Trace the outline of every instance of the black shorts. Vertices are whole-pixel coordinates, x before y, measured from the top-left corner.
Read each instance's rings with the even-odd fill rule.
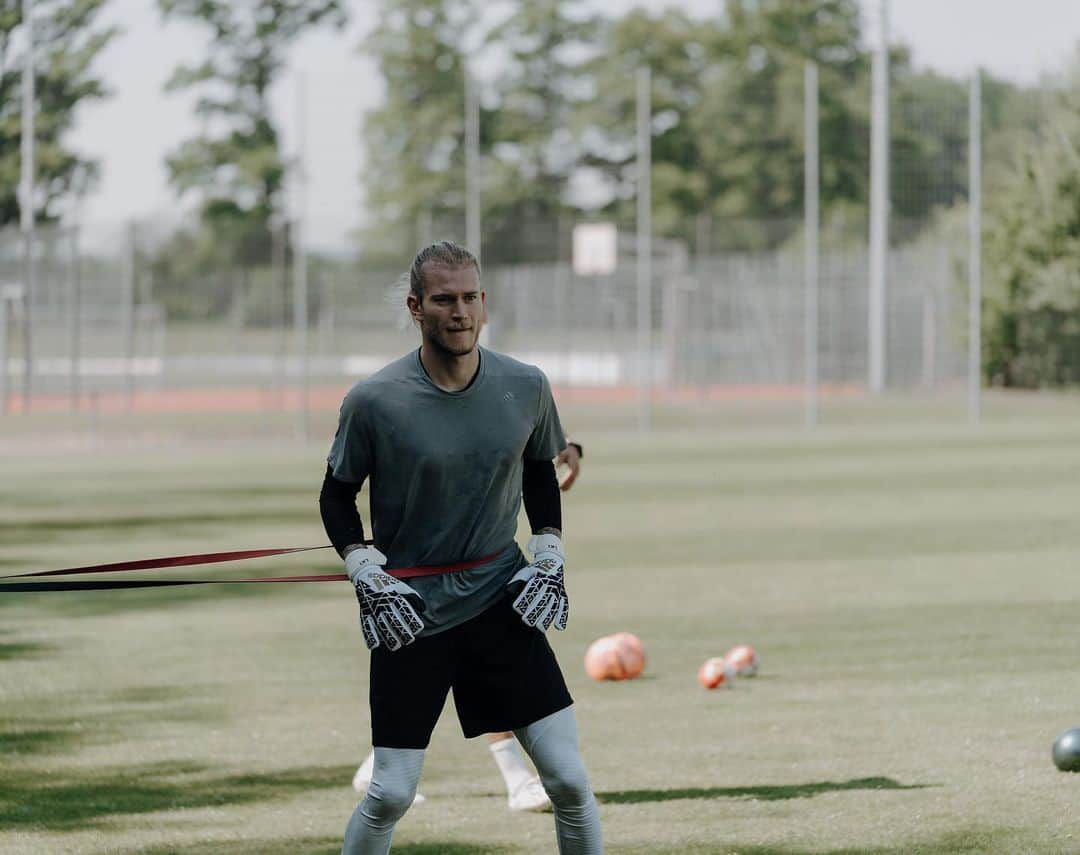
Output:
[[[372,651],[370,665],[370,699],[373,747],[425,749],[451,688],[462,731],[468,739],[485,733],[517,730],[573,704],[554,654],[543,632],[525,625],[506,597],[481,614],[449,630],[419,640],[393,653],[380,646]]]

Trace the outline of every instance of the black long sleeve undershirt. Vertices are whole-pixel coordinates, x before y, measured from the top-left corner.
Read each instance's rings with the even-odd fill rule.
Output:
[[[345,548],[353,544],[361,544],[364,540],[364,531],[362,521],[356,506],[356,497],[359,492],[360,486],[337,480],[328,464],[319,498],[319,508],[324,527],[331,542],[338,554],[343,557]]]
[[[550,461],[534,461],[526,459],[523,466],[522,493],[523,502],[532,533],[536,533],[547,528],[562,530],[561,509],[561,495],[554,463]]]

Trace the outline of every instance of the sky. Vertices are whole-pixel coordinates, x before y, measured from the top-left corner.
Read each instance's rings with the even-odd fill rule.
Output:
[[[170,222],[182,208],[167,180],[164,157],[182,141],[199,132],[189,93],[164,94],[163,85],[178,64],[197,62],[206,52],[207,38],[202,30],[186,22],[162,22],[155,0],[112,0],[102,19],[124,30],[103,52],[95,66],[113,97],[82,108],[68,142],[81,153],[99,159],[102,174],[97,190],[83,203],[82,222],[111,228],[132,219]],[[307,179],[305,223],[310,246],[319,249],[345,249],[364,216],[360,179],[364,163],[360,138],[364,112],[379,103],[383,91],[374,65],[357,48],[373,17],[376,0],[354,0],[351,21],[344,31],[320,31],[305,36],[294,49],[289,68],[271,97],[287,154],[296,155],[302,142]],[[1080,42],[1080,1],[1064,0],[891,0],[888,17],[892,39],[912,47],[915,66],[966,77],[979,65],[1000,78],[1034,84],[1040,75],[1063,68]],[[638,6],[654,11],[673,5],[699,17],[718,12],[724,0],[607,0],[597,6],[614,15]],[[876,20],[881,0],[861,0],[868,21]]]

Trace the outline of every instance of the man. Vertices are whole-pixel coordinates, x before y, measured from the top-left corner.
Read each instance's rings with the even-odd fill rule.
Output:
[[[505,732],[484,734],[491,753],[505,785],[509,810],[517,812],[543,812],[551,809],[551,802],[538,776],[530,769],[512,732]],[[555,467],[566,467],[559,480],[560,491],[569,491],[579,475],[583,450],[581,444],[568,440],[567,446],[555,457]],[[370,783],[374,765],[373,750],[365,758],[354,775],[352,782],[353,788],[360,793],[365,793]],[[420,802],[425,799],[418,791],[413,802]]]
[[[386,855],[395,825],[413,801],[431,731],[451,688],[465,737],[511,730],[534,762],[553,806],[558,847],[562,855],[592,855],[603,852],[598,811],[578,749],[572,701],[543,629],[565,627],[569,609],[564,586],[560,495],[552,459],[566,443],[546,378],[539,370],[477,345],[486,310],[476,257],[455,243],[441,242],[422,249],[412,264],[407,306],[422,335],[421,347],[353,387],[343,402],[320,499],[323,521],[356,589],[364,638],[371,651],[369,697],[375,758],[371,783],[347,826],[342,855]],[[367,545],[354,497],[369,477],[373,546]],[[514,541],[518,509],[523,500],[532,532],[527,561]]]

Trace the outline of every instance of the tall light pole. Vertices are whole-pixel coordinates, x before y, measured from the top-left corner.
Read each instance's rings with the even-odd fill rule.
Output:
[[[652,414],[652,374],[651,309],[652,293],[651,190],[651,71],[647,65],[638,69],[636,106],[637,110],[637,326],[640,406],[639,411],[639,427],[644,430],[651,428]]]
[[[886,381],[887,314],[888,278],[887,266],[890,199],[889,188],[890,131],[889,126],[889,57],[888,0],[880,0],[879,13],[879,35],[872,62],[872,105],[869,276],[868,321],[869,370],[868,382],[871,393],[878,394],[884,390]]]
[[[479,178],[479,114],[480,110],[478,86],[477,82],[466,67],[465,74],[465,150],[466,172],[465,178],[466,190],[466,245],[479,261],[482,248]]]
[[[36,293],[36,267],[34,247],[34,201],[35,155],[34,145],[35,127],[34,33],[33,22],[34,0],[22,0],[23,25],[26,42],[21,91],[21,109],[20,222],[23,240],[24,300],[24,354],[23,409],[29,411],[32,395],[33,369],[33,310]]]
[[[981,256],[982,231],[981,120],[981,72],[977,68],[971,81],[969,115],[969,330],[968,373],[968,416],[971,423],[977,423],[981,416]]]
[[[309,437],[308,350],[308,279],[305,223],[307,212],[306,134],[307,114],[307,95],[306,78],[302,70],[297,77],[297,141],[294,168],[294,202],[295,206],[293,228],[293,295],[294,349],[296,353],[299,389],[299,418],[298,427],[301,440],[306,443]]]
[[[818,107],[819,96],[818,67],[814,62],[808,62],[805,67],[804,80],[804,155],[805,159],[804,176],[805,240],[804,257],[804,417],[806,426],[811,427],[818,423],[818,382],[819,250],[819,130]]]

